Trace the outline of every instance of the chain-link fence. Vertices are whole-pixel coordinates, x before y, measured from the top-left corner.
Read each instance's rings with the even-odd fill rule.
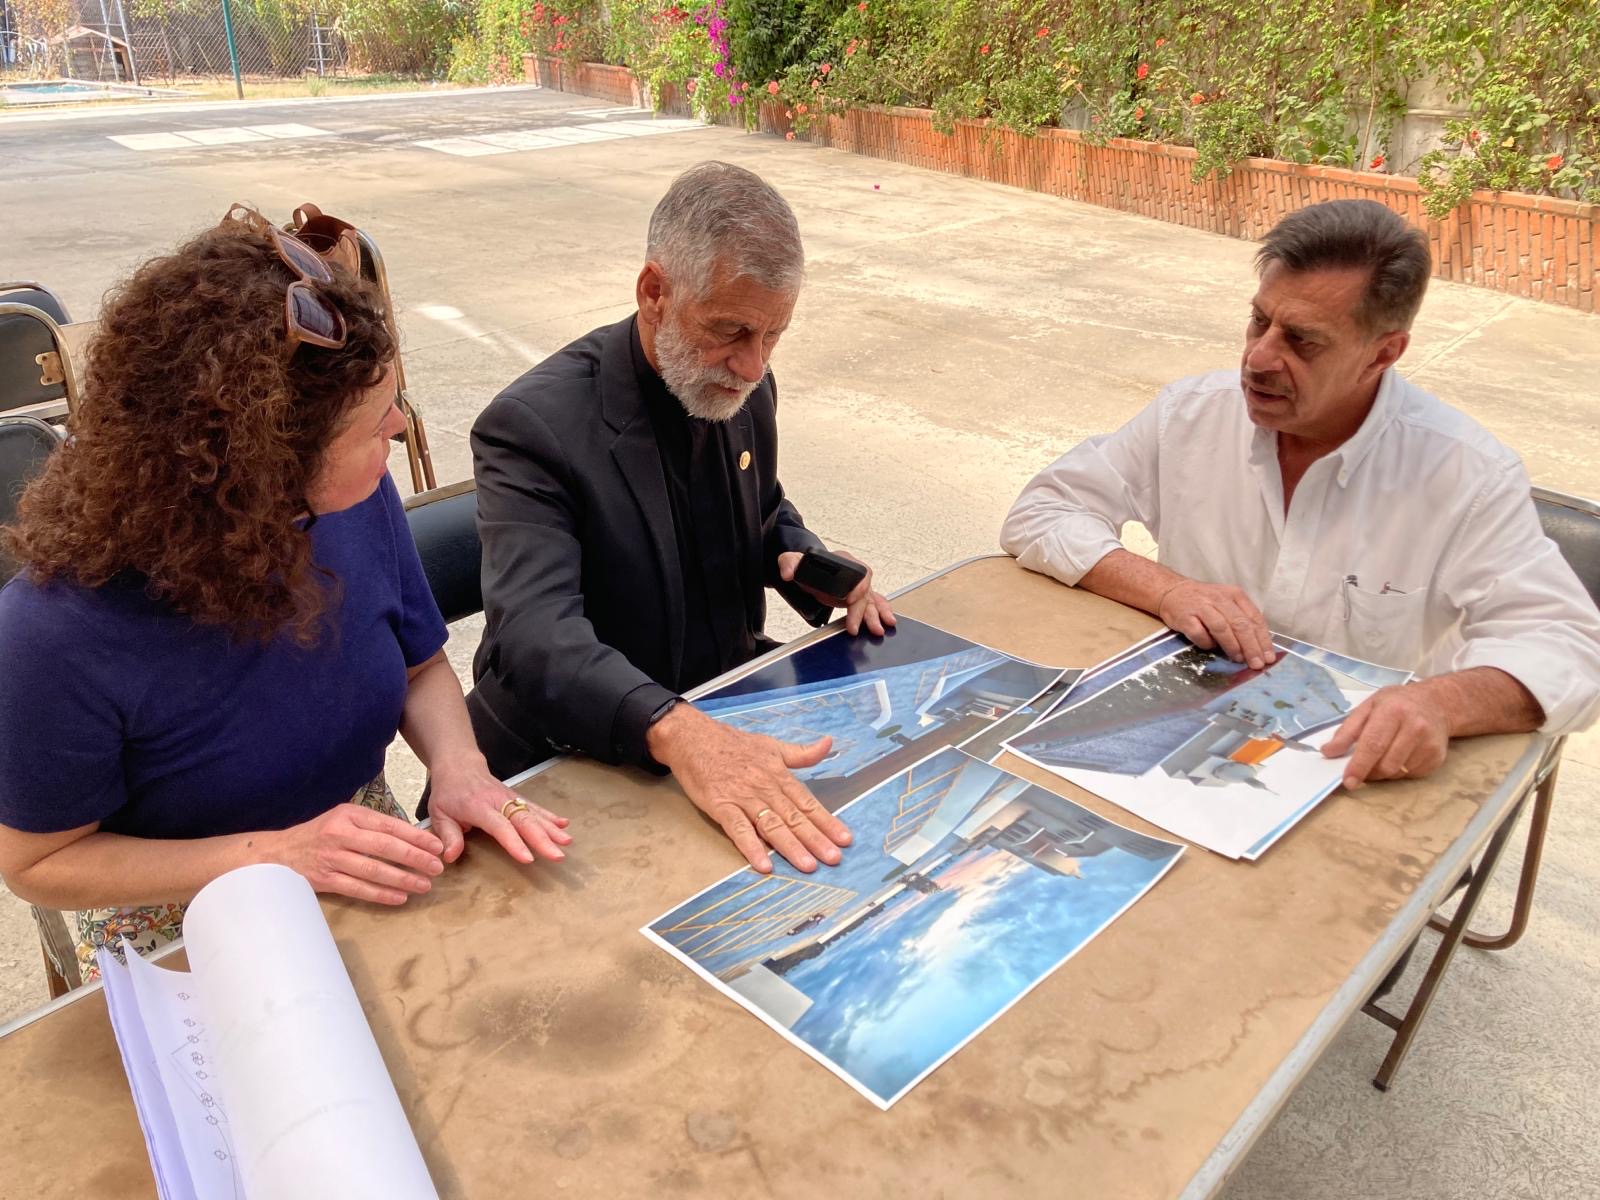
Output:
[[[229,79],[236,73],[245,83],[388,73],[432,74],[441,66],[457,24],[470,5],[457,0],[203,0],[0,0],[0,72],[37,78],[179,86],[187,81]]]

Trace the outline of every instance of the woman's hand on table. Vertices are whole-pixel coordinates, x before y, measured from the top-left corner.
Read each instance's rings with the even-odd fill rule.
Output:
[[[474,754],[475,761],[435,765],[432,772],[429,811],[433,829],[442,845],[442,862],[454,863],[463,851],[465,834],[476,827],[490,835],[519,863],[532,863],[536,857],[558,862],[565,857],[562,847],[571,843],[572,838],[565,830],[568,820],[524,799],[491,774],[481,755]]]
[[[402,819],[351,803],[340,803],[316,818],[282,831],[264,835],[263,859],[290,867],[306,879],[317,892],[338,894],[374,903],[400,906],[412,895],[428,892],[433,878],[444,870],[444,846],[439,837]]]

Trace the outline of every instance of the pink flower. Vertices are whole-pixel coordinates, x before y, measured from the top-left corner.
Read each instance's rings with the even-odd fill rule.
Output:
[[[785,112],[786,119],[792,119],[795,114],[793,109],[787,109]]]
[[[849,43],[845,49],[846,56],[850,56],[855,53],[858,45],[857,41],[853,39]]]
[[[780,84],[776,81],[770,81],[767,86],[767,90],[769,94],[774,95],[778,94],[780,90]]]
[[[831,72],[832,68],[830,63],[825,62],[819,65],[819,70],[821,74],[826,75]]]
[[[810,84],[811,90],[815,91],[819,89],[821,85],[821,81],[817,79],[813,79]]]
[[[1149,68],[1148,63],[1140,62],[1136,70],[1136,77],[1141,80],[1145,79],[1149,73]]]
[[[808,111],[808,107],[805,103],[800,103],[795,106],[796,112],[803,115]]]
[[[686,84],[686,90],[690,95],[694,94],[698,86],[698,81],[694,79],[689,79]]]
[[[791,130],[786,132],[785,137],[786,140],[791,141],[795,140],[796,135],[794,131]]]

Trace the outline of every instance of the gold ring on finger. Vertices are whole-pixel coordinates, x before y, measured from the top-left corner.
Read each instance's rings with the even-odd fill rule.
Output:
[[[509,820],[517,813],[528,811],[530,806],[524,799],[518,796],[514,796],[502,805],[500,810],[503,817]]]
[[[756,813],[754,819],[758,822],[765,816],[771,813],[772,809],[769,807],[765,807]]]

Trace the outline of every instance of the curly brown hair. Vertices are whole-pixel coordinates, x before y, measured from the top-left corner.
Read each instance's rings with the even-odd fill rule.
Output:
[[[284,315],[286,286],[297,277],[283,264],[267,234],[240,220],[227,220],[164,256],[151,260],[108,294],[88,354],[83,403],[71,422],[72,436],[22,496],[17,522],[3,532],[6,547],[37,583],[60,578],[94,589],[131,570],[144,577],[147,591],[198,623],[224,626],[239,640],[267,640],[288,629],[302,646],[316,642],[330,593],[329,580],[311,563],[307,495],[329,445],[366,391],[380,382],[396,350],[377,290],[334,265],[334,282],[314,286],[345,317],[347,343],[337,351],[303,344],[289,354]]]

